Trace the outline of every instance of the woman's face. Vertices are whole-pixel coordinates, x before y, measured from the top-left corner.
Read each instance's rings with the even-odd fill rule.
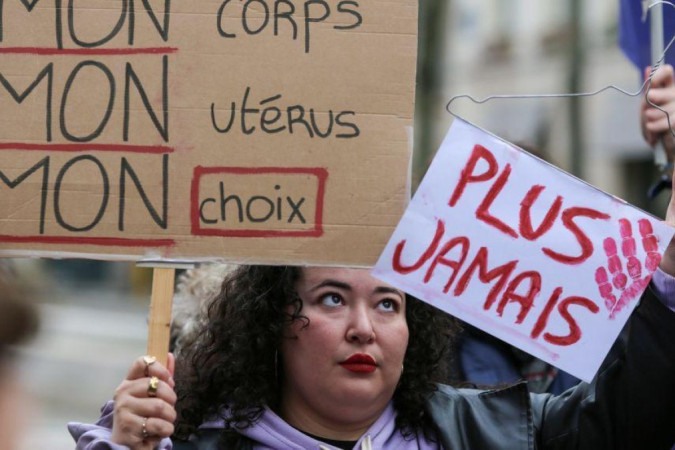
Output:
[[[309,319],[309,325],[303,329],[303,321],[295,321],[286,332],[281,349],[284,371],[284,383],[282,395],[282,416],[292,424],[312,434],[306,421],[322,423],[332,429],[341,422],[355,424],[360,421],[368,425],[377,418],[392,397],[400,377],[408,340],[408,330],[405,314],[405,294],[389,285],[374,278],[364,269],[316,268],[303,268],[295,287],[303,303],[302,313]]]

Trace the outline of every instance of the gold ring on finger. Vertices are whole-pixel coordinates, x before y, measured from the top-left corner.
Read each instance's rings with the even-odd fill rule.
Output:
[[[142,428],[141,432],[142,438],[144,441],[149,437],[149,434],[147,430],[147,423],[148,419],[149,418],[145,417],[142,422]]]
[[[147,393],[148,397],[156,397],[159,385],[159,379],[155,376],[154,376],[150,378],[147,390]]]

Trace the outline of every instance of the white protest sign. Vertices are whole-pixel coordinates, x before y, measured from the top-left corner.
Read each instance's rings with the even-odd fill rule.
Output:
[[[569,175],[510,144],[460,120],[455,120],[429,170],[374,269],[375,276],[584,380],[590,381],[637,303],[675,230],[641,211]]]

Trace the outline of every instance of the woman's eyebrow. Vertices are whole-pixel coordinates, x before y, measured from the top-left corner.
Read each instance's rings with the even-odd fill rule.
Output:
[[[350,291],[352,290],[352,286],[347,283],[340,281],[331,279],[327,279],[322,281],[318,284],[310,289],[310,293],[324,287],[332,287]]]
[[[327,287],[331,287],[348,291],[352,291],[352,286],[345,282],[332,279],[325,279],[313,287],[309,289],[309,292],[313,292],[322,288]],[[393,294],[402,298],[406,295],[399,290],[392,287],[382,286],[377,286],[373,291],[373,293],[380,294]]]
[[[391,287],[380,286],[380,287],[375,288],[374,293],[383,293],[394,294],[401,297],[402,298],[406,295],[399,290]]]

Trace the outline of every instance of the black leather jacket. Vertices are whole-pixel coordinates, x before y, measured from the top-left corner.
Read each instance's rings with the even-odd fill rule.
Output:
[[[669,450],[675,442],[675,313],[669,310],[648,291],[609,354],[592,384],[582,383],[559,396],[528,393],[525,382],[504,389],[487,391],[459,389],[443,385],[430,398],[426,406],[430,418],[438,430],[440,440],[446,450],[552,450],[556,449],[621,450]],[[217,450],[218,431],[207,430],[192,443],[175,443],[174,450]],[[248,450],[253,448],[253,442],[243,438],[234,450]]]

